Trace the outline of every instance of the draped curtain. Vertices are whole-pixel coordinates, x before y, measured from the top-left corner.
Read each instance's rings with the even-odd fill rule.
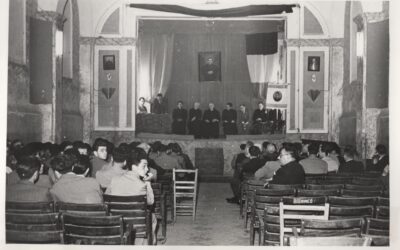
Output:
[[[173,52],[174,36],[173,34],[168,34],[144,33],[139,36],[139,65],[138,69],[139,81],[137,92],[137,97],[143,97],[148,101],[154,98],[159,93],[165,94],[169,84],[171,76]]]

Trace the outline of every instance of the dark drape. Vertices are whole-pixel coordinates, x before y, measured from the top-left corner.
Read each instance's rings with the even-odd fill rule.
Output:
[[[273,32],[271,33],[264,33],[252,34],[246,35],[246,54],[249,55],[265,55],[274,54],[277,52],[278,34],[277,32]]]
[[[173,61],[173,66],[170,86],[166,94],[169,101],[169,111],[175,107],[178,100],[184,101],[186,107],[191,107],[194,101],[200,101],[202,111],[207,108],[209,102],[214,102],[216,109],[222,112],[227,102],[232,102],[236,110],[242,102],[251,109],[256,106],[258,100],[253,97],[253,86],[250,82],[250,78],[247,66],[245,43],[245,36],[241,34],[223,35],[191,34],[177,34],[175,37]],[[221,51],[221,82],[199,82],[198,63],[198,53],[208,51]]]
[[[234,8],[211,10],[203,10],[187,8],[182,6],[176,5],[167,5],[145,4],[130,4],[129,6],[134,8],[138,8],[157,11],[177,13],[195,16],[208,17],[241,17],[257,15],[263,15],[280,14],[284,12],[289,13],[293,13],[292,8],[297,6],[293,4],[285,5],[252,5]]]

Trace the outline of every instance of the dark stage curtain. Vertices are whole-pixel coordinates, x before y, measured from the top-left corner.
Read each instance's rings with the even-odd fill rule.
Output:
[[[227,102],[232,102],[236,110],[241,103],[246,105],[250,110],[255,107],[258,100],[253,97],[253,85],[250,80],[246,57],[246,49],[245,36],[238,34],[211,35],[203,34],[176,34],[174,45],[173,65],[170,85],[166,93],[169,103],[169,110],[175,108],[177,100],[182,100],[187,108],[191,107],[194,101],[200,101],[202,110],[208,109],[208,102],[214,102],[217,110],[221,111],[224,109]],[[221,52],[221,82],[199,82],[199,69],[198,58],[199,52],[213,52]]]
[[[134,8],[138,8],[157,11],[177,13],[195,16],[208,17],[241,17],[257,15],[263,15],[280,14],[284,12],[289,13],[293,13],[292,8],[297,6],[293,4],[285,5],[252,5],[234,8],[211,10],[203,10],[187,8],[182,6],[176,5],[167,5],[145,4],[130,4],[129,6]]]

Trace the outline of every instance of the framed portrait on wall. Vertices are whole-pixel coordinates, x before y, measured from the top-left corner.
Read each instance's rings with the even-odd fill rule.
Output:
[[[309,56],[308,59],[308,71],[320,71],[320,57],[318,56]]]
[[[104,55],[103,58],[103,70],[115,70],[115,55]]]
[[[199,70],[199,82],[221,81],[221,52],[199,52],[198,56]]]

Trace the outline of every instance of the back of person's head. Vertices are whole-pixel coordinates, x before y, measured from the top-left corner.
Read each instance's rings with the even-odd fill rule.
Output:
[[[107,141],[102,138],[96,138],[96,139],[92,147],[93,151],[98,151],[99,147],[107,147],[108,145]]]
[[[353,159],[358,155],[356,149],[355,150],[354,146],[348,145],[347,144],[344,148],[343,152],[344,156],[348,158]]]
[[[246,146],[245,142],[244,144],[243,142],[241,145],[240,143],[240,148],[242,151],[245,150]]]
[[[135,148],[142,143],[139,141],[134,141],[129,144],[130,149],[134,149]]]
[[[32,142],[25,145],[20,152],[20,155],[23,157],[31,156],[35,156],[39,157],[39,153],[42,149],[43,148],[43,144],[40,142]]]
[[[168,148],[168,146],[164,144],[161,144],[159,148],[159,152],[166,152]]]
[[[151,148],[152,148],[152,152],[156,152],[154,153],[160,152],[160,151],[162,144],[160,141],[154,141],[156,142],[152,143]]]
[[[60,145],[61,150],[64,151],[69,150],[67,149],[73,148],[73,143],[70,141],[63,141]]]
[[[268,145],[269,145],[269,142],[268,141],[264,141],[262,144],[262,149],[265,151],[266,150]]]
[[[86,175],[89,171],[91,167],[90,161],[88,156],[83,155],[79,155],[76,162],[72,167],[72,172],[78,175]]]
[[[146,159],[147,159],[147,155],[145,151],[143,149],[139,148],[134,148],[136,149],[131,150],[131,152],[130,152],[126,166],[125,165],[124,169],[132,170],[132,165],[133,165],[137,166],[140,162],[141,160]]]
[[[252,146],[249,148],[249,152],[250,156],[254,157],[258,157],[259,156],[261,152],[259,148],[260,147],[254,146]]]
[[[65,155],[61,155],[57,156],[50,161],[50,164],[54,171],[56,171],[61,174],[65,174],[72,171],[73,166],[77,163],[78,159],[76,155],[74,154],[63,154]]]
[[[115,148],[112,154],[113,157],[113,161],[117,163],[123,163],[127,160],[128,156],[129,155],[127,150],[122,147],[119,147]]]
[[[177,154],[183,153],[182,152],[182,150],[179,144],[177,143],[172,143],[171,147],[172,151],[173,152]]]
[[[319,150],[319,145],[316,143],[311,143],[308,148],[309,154],[314,154],[314,155],[318,154]]]
[[[147,154],[149,153],[151,148],[149,144],[144,142],[142,143],[141,143],[136,147],[139,148],[143,149],[146,153]]]
[[[36,157],[32,156],[26,156],[28,157],[23,157],[18,163],[16,170],[16,171],[18,175],[21,180],[27,180],[31,178],[35,173],[36,172],[40,170],[41,164],[39,160]]]
[[[106,139],[107,147],[107,153],[112,154],[113,151],[115,147],[115,145],[111,142],[107,140]]]
[[[375,149],[376,149],[376,152],[381,155],[383,155],[387,153],[387,151],[386,147],[382,144],[378,144]]]
[[[292,158],[297,159],[298,159],[298,154],[297,149],[294,143],[283,143],[282,146],[283,147],[279,150],[282,151],[284,149],[287,153],[291,155]]]
[[[65,150],[63,154],[66,155],[73,155],[78,158],[80,155],[79,151],[78,150],[74,148],[69,148],[71,149],[67,149],[66,152]]]
[[[255,144],[251,141],[248,141],[247,140],[246,145],[248,148],[254,145]]]

